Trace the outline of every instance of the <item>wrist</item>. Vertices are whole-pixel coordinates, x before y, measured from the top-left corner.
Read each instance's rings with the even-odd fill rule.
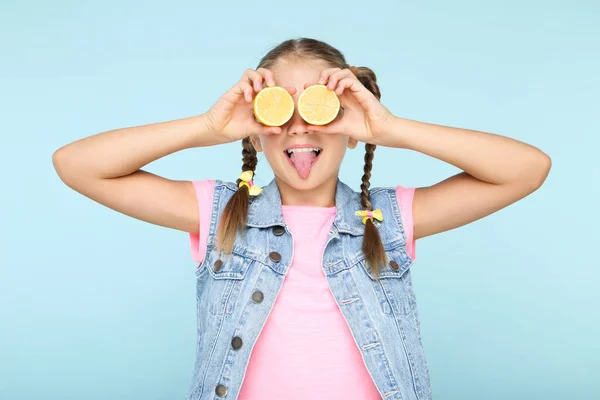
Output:
[[[192,147],[204,147],[232,142],[214,129],[209,115],[205,113],[192,117],[194,127],[193,131],[194,133],[191,142]]]
[[[405,147],[403,140],[403,134],[404,130],[403,119],[392,114],[390,116],[384,124],[380,134],[375,138],[374,144],[381,146],[401,148]]]

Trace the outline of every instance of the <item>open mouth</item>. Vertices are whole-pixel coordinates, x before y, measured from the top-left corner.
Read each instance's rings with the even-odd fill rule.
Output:
[[[299,152],[310,152],[314,153],[316,157],[315,158],[319,156],[323,149],[319,148],[295,148],[291,149],[288,149],[283,152],[291,159],[291,155],[294,153]]]
[[[310,173],[312,167],[316,162],[319,158],[320,154],[322,153],[322,149],[317,147],[307,147],[305,148],[291,148],[284,151],[290,163],[297,171],[301,178],[306,179]]]

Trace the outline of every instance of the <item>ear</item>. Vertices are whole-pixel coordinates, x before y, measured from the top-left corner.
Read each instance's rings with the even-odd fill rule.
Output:
[[[251,136],[250,139],[253,146],[257,152],[261,152],[263,151],[259,136]]]
[[[356,139],[350,138],[349,137],[347,147],[351,149],[353,149],[357,147],[358,141]]]

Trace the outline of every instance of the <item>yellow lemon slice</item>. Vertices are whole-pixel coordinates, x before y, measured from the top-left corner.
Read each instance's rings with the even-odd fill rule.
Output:
[[[292,117],[294,110],[294,101],[290,93],[284,88],[277,86],[263,88],[254,98],[253,106],[254,114],[257,120],[263,124],[269,126],[280,126],[286,123]]]
[[[334,91],[328,89],[325,85],[318,84],[306,88],[300,96],[298,100],[298,112],[303,119],[310,124],[315,125],[326,125],[335,119],[339,111],[340,105],[340,101]]]

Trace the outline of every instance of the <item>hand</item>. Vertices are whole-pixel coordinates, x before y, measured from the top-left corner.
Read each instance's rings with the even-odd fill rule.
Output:
[[[379,144],[394,116],[358,79],[349,69],[332,68],[324,70],[321,74],[319,83],[327,85],[328,89],[334,90],[340,99],[341,109],[335,120],[325,126],[317,126],[309,125],[308,130],[314,132],[337,134],[343,134],[362,142],[374,144]],[[305,88],[312,85],[306,83]]]
[[[236,141],[252,135],[271,135],[281,133],[281,127],[268,127],[255,120],[252,103],[256,94],[263,88],[263,83],[267,86],[275,86],[275,81],[271,71],[262,67],[257,70],[247,69],[239,81],[218,100],[206,113],[206,130],[212,134],[222,136],[226,142]],[[294,96],[296,88],[286,88]]]

